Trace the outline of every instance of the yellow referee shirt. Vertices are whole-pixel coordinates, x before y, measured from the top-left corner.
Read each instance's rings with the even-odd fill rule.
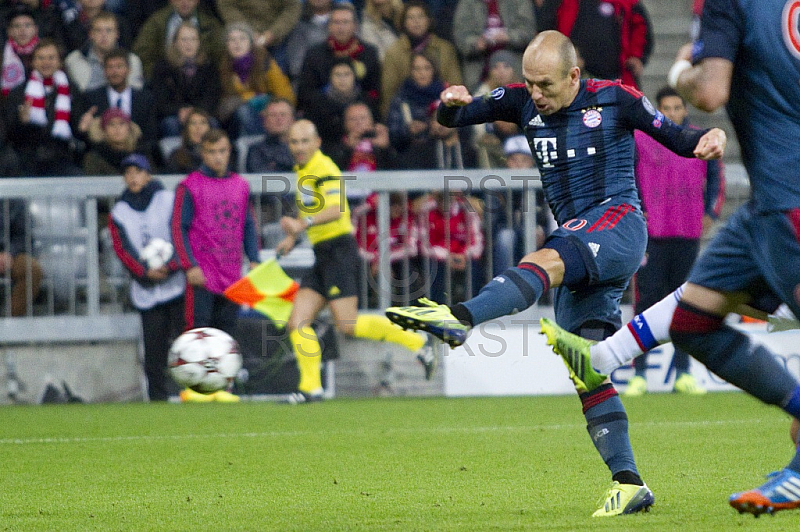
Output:
[[[353,233],[349,206],[345,193],[345,188],[340,169],[328,156],[317,150],[307,163],[301,167],[296,165],[294,169],[297,174],[297,192],[296,203],[300,213],[300,217],[312,216],[333,205],[339,208],[340,215],[336,220],[326,223],[311,226],[307,230],[307,235],[312,245],[344,235]]]

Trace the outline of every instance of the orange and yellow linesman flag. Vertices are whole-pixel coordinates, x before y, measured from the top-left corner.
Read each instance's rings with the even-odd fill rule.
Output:
[[[262,263],[224,291],[224,295],[235,303],[247,305],[265,315],[278,325],[281,326],[286,324],[291,313],[294,299],[300,285],[289,277],[283,270],[275,258]]]

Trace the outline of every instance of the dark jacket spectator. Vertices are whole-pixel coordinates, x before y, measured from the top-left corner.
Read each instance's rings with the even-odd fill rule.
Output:
[[[5,0],[0,5],[0,20],[8,24],[17,15],[21,13],[25,13],[32,17],[36,25],[36,35],[40,38],[49,38],[54,40],[59,47],[63,47],[64,43],[63,32],[63,27],[59,10],[55,7],[54,3],[46,0]],[[39,5],[32,5],[34,3]]]
[[[10,306],[10,315],[15,317],[25,315],[28,309],[28,305],[33,303],[39,293],[42,276],[42,270],[37,260],[30,254],[33,244],[27,240],[31,237],[27,231],[26,223],[27,215],[26,211],[27,207],[24,201],[17,199],[0,200],[0,235],[9,234],[7,243],[4,237],[0,237],[0,275],[8,275],[11,281]],[[6,316],[5,304],[0,309],[0,315]],[[6,206],[8,210],[8,216],[6,219]]]
[[[286,172],[291,171],[294,165],[294,160],[287,143],[289,129],[294,122],[294,108],[290,102],[278,99],[270,102],[262,112],[263,124],[266,134],[264,141],[251,146],[247,154],[246,165],[247,172]]]
[[[404,169],[416,168],[421,169],[438,167],[433,149],[434,139],[430,135],[430,120],[438,101],[439,96],[445,85],[438,77],[431,61],[422,54],[416,54],[412,60],[410,76],[404,81],[390,105],[387,123],[392,145],[398,150],[398,161]]]
[[[131,26],[132,34],[137,37],[140,30],[149,18],[156,12],[164,7],[168,4],[168,0],[117,0],[118,4],[122,3],[122,10],[114,9],[115,12],[123,14],[128,20]],[[199,4],[204,11],[206,11],[219,20],[220,17],[216,7],[216,0],[200,0]]]
[[[328,36],[328,21],[333,4],[333,0],[307,0],[304,4],[300,19],[286,39],[285,45],[288,64],[288,73],[292,81],[296,81],[300,74],[307,51],[311,47],[325,41]]]
[[[210,114],[214,113],[221,91],[219,70],[209,62],[199,48],[199,33],[193,25],[185,22],[181,24],[175,34],[174,41],[165,58],[155,64],[151,85],[156,104],[155,111],[159,121],[160,136],[174,136],[180,133],[192,108],[199,107]]]
[[[167,164],[167,171],[173,173],[188,174],[198,169],[202,163],[201,148],[201,141],[204,134],[211,129],[211,117],[204,109],[194,108],[189,113],[185,122],[182,133],[182,145],[170,154],[166,155],[168,159]]]
[[[518,56],[516,62],[521,63],[521,56],[527,46],[536,33],[536,23],[532,4],[530,0],[459,0],[454,16],[453,25],[453,40],[463,60],[462,64],[464,83],[470,90],[483,80],[488,70],[488,61],[492,54],[498,50],[508,50]]]
[[[3,115],[0,119],[0,177],[10,177],[18,175],[20,170],[19,165],[19,157],[11,145],[7,136],[6,127],[6,119]]]
[[[90,38],[92,20],[105,10],[105,0],[77,0],[73,3],[62,2],[66,8],[61,11],[61,18],[63,27],[64,43],[67,50],[71,51],[83,48]],[[128,21],[123,15],[113,14],[117,23],[118,33],[118,45],[129,50],[133,41],[133,35]]]
[[[135,89],[128,85],[129,67],[127,53],[122,50],[115,50],[107,55],[104,61],[104,68],[107,84],[94,90],[86,92],[82,97],[81,116],[78,128],[81,135],[85,137],[92,119],[99,116],[109,108],[114,107],[120,108],[130,116],[132,121],[138,125],[142,133],[142,148],[149,156],[157,139],[156,116],[154,112],[155,102],[151,93],[147,88],[141,89]]]
[[[229,24],[233,22],[246,22],[253,27],[256,34],[256,45],[264,47],[271,47],[282,43],[292,29],[300,19],[302,4],[301,0],[217,0],[217,8],[224,23]]]
[[[578,52],[582,69],[587,76],[608,79],[622,79],[623,83],[637,87],[639,79],[652,50],[653,42],[651,22],[642,2],[638,0],[545,0],[541,10],[540,30],[555,29],[570,37]]]
[[[156,63],[165,55],[168,43],[172,41],[173,34],[180,22],[188,20],[197,26],[200,33],[201,47],[213,64],[219,61],[224,49],[221,38],[222,32],[222,26],[219,21],[209,10],[202,6],[198,7],[198,0],[183,2],[176,0],[171,0],[170,5],[158,10],[145,22],[134,41],[133,50],[141,59],[143,64],[145,77],[149,79]]]
[[[357,80],[365,96],[373,105],[377,105],[380,95],[381,65],[377,49],[371,45],[360,41],[356,35],[356,15],[352,5],[345,3],[334,6],[329,21],[329,35],[326,41],[310,48],[306,54],[298,84],[298,110],[302,112],[319,97],[324,87],[329,81],[331,68],[337,58],[348,57],[355,63]]]
[[[340,140],[328,149],[329,155],[341,170],[351,172],[359,172],[381,170],[393,168],[395,153],[390,143],[388,128],[384,125],[374,121],[374,115],[367,104],[356,102],[347,106],[344,112],[344,134]]]
[[[330,71],[330,81],[322,90],[320,95],[306,107],[304,116],[315,124],[322,141],[322,150],[326,153],[335,144],[339,142],[344,134],[344,112],[347,106],[355,102],[372,103],[364,95],[356,80],[355,68],[349,58],[337,58]],[[371,108],[373,113],[377,112],[375,108]]]

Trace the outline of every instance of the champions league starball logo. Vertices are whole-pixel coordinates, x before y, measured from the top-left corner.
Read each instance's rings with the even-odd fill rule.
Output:
[[[499,87],[491,91],[490,95],[492,99],[498,100],[502,98],[504,96],[505,92],[505,88],[503,87]]]
[[[222,228],[228,230],[234,229],[241,225],[241,219],[238,211],[235,205],[227,200],[224,200],[214,205],[214,221]]]

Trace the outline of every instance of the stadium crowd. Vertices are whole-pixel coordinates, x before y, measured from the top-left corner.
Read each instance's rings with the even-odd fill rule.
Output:
[[[575,40],[587,75],[621,78],[634,85],[653,45],[649,21],[641,1],[597,2],[596,10],[574,0],[345,0],[6,0],[0,8],[0,31],[4,45],[0,105],[0,177],[54,177],[119,175],[121,162],[132,153],[144,154],[153,173],[191,173],[201,165],[200,140],[207,130],[220,126],[232,140],[230,170],[250,173],[288,171],[293,167],[285,136],[295,119],[312,120],[320,134],[323,150],[346,172],[400,169],[447,169],[513,167],[515,158],[531,155],[525,143],[513,142],[521,132],[516,125],[501,121],[474,128],[449,129],[436,122],[435,113],[442,88],[465,83],[480,95],[521,80],[521,53],[538,31],[557,28]],[[521,259],[519,198],[509,193],[499,209],[486,208],[496,197],[444,197],[419,193],[403,200],[410,214],[409,249],[404,258],[412,271],[442,269],[455,273],[445,292],[461,300],[472,291],[454,290],[449,285],[479,285],[492,268],[485,251],[483,234],[504,237],[491,239],[494,261],[514,262]],[[376,230],[368,204],[356,222],[364,236]],[[366,264],[374,261],[374,237],[358,238]],[[441,295],[443,276],[431,288]],[[546,229],[539,226],[537,238],[541,244]],[[591,38],[602,39],[607,46],[595,46]],[[488,209],[502,216],[482,217]],[[536,216],[543,227],[547,217]]]
[[[487,132],[458,132],[458,149],[443,155],[432,139],[451,139],[451,132],[441,131],[430,123],[442,86],[462,83],[484,92],[519,79],[521,53],[539,29],[559,28],[581,43],[588,24],[604,13],[581,14],[577,2],[544,0],[480,1],[365,0],[352,3],[330,0],[155,0],[146,2],[90,0],[7,0],[0,9],[4,47],[2,59],[2,176],[104,175],[118,169],[120,159],[134,151],[147,153],[155,172],[186,171],[193,157],[180,156],[181,165],[170,159],[179,146],[191,151],[189,118],[202,111],[212,126],[223,126],[239,150],[255,146],[237,139],[269,136],[264,121],[268,102],[285,99],[297,117],[312,120],[320,131],[324,151],[346,150],[344,110],[353,103],[365,103],[374,123],[388,126],[390,142],[376,158],[360,153],[360,169],[474,167],[498,163],[485,154],[519,131],[500,123]],[[587,43],[586,67],[592,75],[620,77],[634,84],[652,44],[648,21],[639,1],[622,2],[593,33],[614,44],[606,54]],[[269,169],[272,162],[245,154],[231,159],[262,162],[233,170],[257,172]],[[361,135],[370,139],[376,129],[367,129]]]

